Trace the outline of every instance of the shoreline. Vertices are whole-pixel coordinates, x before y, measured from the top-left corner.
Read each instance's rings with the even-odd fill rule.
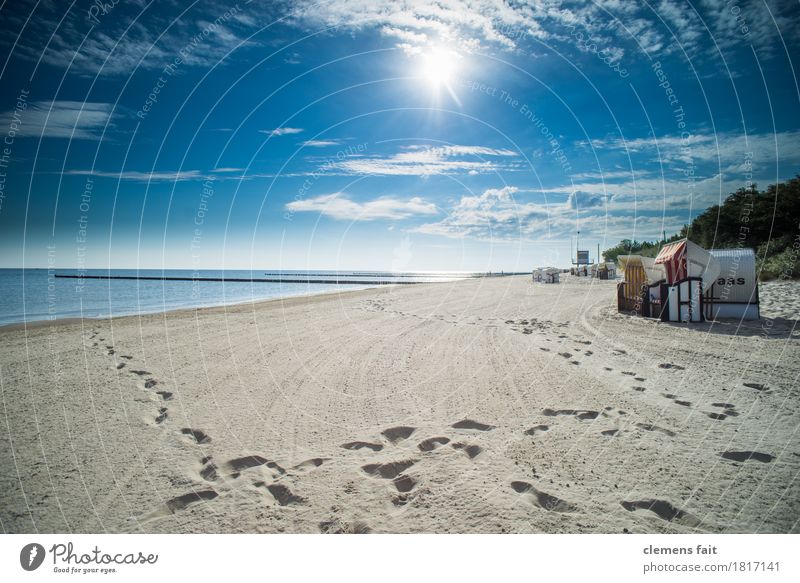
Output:
[[[286,302],[290,300],[303,300],[332,295],[350,294],[392,288],[396,287],[392,285],[382,285],[380,286],[369,286],[362,289],[332,290],[295,295],[290,295],[273,298],[257,299],[246,301],[191,307],[182,307],[171,309],[144,312],[114,316],[90,317],[71,316],[12,323],[0,324],[0,333],[28,329],[34,329],[46,327],[55,327],[63,325],[70,325],[82,322],[107,322],[133,318],[140,318],[171,314],[191,313],[218,310],[243,306],[251,306],[255,308],[263,304],[282,301]],[[436,285],[449,284],[468,280],[456,280],[445,282],[426,282],[415,284],[415,287],[432,284]]]

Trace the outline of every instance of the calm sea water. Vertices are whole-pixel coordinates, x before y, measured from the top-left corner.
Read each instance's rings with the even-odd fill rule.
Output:
[[[414,273],[309,271],[302,271],[174,270],[87,270],[84,275],[123,275],[164,277],[231,278],[272,278],[343,279],[365,283],[343,285],[300,283],[228,282],[66,279],[52,277],[56,274],[78,274],[73,270],[19,269],[0,269],[0,325],[72,317],[100,318],[158,312],[187,308],[218,306],[284,297],[369,288],[369,281],[446,281],[468,277],[474,274]]]

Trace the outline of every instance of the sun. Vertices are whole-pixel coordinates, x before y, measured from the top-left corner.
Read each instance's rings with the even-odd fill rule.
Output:
[[[443,47],[430,47],[419,55],[418,68],[418,77],[423,80],[434,93],[438,94],[444,88],[460,106],[460,102],[454,90],[455,82],[459,67],[460,55],[453,50]]]
[[[421,55],[421,67],[420,72],[422,77],[432,86],[436,88],[444,86],[446,87],[451,85],[456,72],[458,55],[454,52],[441,47],[433,47]]]

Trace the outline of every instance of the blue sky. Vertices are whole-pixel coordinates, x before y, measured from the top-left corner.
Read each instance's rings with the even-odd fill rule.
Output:
[[[622,238],[648,239],[671,233],[751,179],[762,187],[800,173],[800,91],[795,73],[800,35],[800,8],[792,2],[697,1],[623,2],[382,1],[187,3],[123,1],[101,3],[7,2],[0,7],[1,83],[0,231],[3,266],[111,267],[450,270],[526,270],[539,264],[567,265],[578,229],[582,248],[610,247]]]

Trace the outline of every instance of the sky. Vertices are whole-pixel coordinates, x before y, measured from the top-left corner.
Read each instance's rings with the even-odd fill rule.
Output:
[[[522,271],[545,265],[569,266],[576,249],[602,250],[626,239],[651,240],[670,235],[733,191],[753,183],[762,187],[800,174],[800,90],[797,76],[800,12],[798,2],[744,0],[543,2],[486,0],[387,0],[190,2],[122,0],[60,2],[19,0],[0,4],[0,263],[1,267]]]

